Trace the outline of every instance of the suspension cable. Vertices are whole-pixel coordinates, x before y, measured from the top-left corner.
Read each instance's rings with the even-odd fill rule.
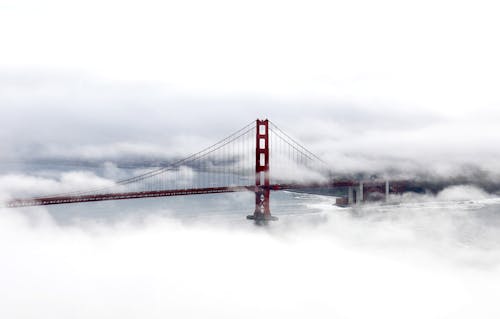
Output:
[[[105,190],[118,186],[125,185],[146,179],[177,168],[184,163],[189,163],[202,158],[218,150],[248,133],[254,129],[254,120],[242,128],[216,143],[204,149],[185,158],[168,165],[168,166],[149,171],[145,173],[115,182],[115,184],[109,187],[99,188],[83,191],[75,191],[51,195],[34,197],[34,199],[49,197],[54,197],[76,195],[80,195]]]

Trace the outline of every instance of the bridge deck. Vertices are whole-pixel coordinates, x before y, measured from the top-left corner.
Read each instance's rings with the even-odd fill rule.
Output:
[[[204,194],[226,193],[233,192],[250,191],[254,190],[255,186],[240,186],[236,187],[220,187],[210,188],[188,189],[164,190],[153,191],[133,192],[102,194],[81,195],[73,196],[39,197],[28,199],[15,199],[7,203],[7,207],[14,207],[37,206],[89,202],[113,200],[134,199],[144,198],[191,195]]]
[[[10,201],[5,205],[8,207],[15,207],[38,206],[89,202],[114,200],[133,199],[160,197],[178,196],[225,193],[250,191],[255,192],[257,187],[253,185],[249,186],[237,186],[187,189],[178,189],[151,191],[95,194],[81,195],[41,197],[22,199],[15,199]],[[343,180],[345,181],[336,181],[328,183],[304,184],[275,184],[269,186],[270,190],[276,191],[283,190],[305,189],[320,188],[335,188],[353,186],[359,185],[359,181]],[[377,185],[382,182],[371,182],[364,185]]]

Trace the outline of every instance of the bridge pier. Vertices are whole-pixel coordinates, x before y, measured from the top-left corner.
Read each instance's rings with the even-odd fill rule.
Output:
[[[251,220],[255,220],[256,222],[263,221],[274,221],[279,219],[276,217],[271,215],[270,208],[270,188],[258,187],[255,192],[255,200],[256,198],[255,206],[255,210],[253,215],[247,215],[247,219]]]
[[[348,189],[348,203],[349,205],[360,204],[364,201],[364,186],[363,182],[360,182],[358,187],[354,186],[349,186]]]
[[[357,203],[360,204],[364,201],[364,183],[362,182],[360,182],[359,187],[358,198]]]
[[[385,188],[385,201],[388,201],[389,197],[390,189],[389,181],[387,180],[386,179]]]
[[[391,191],[391,187],[390,183],[387,179],[385,182],[367,182],[366,189],[365,188],[365,183],[359,181],[359,186],[349,186],[347,190],[347,197],[344,197],[348,205],[355,205],[360,204],[366,200],[370,200],[370,194],[374,192],[380,193],[379,198],[385,200],[383,201],[388,201]]]

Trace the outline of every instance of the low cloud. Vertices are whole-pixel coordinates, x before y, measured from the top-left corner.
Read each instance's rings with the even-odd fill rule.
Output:
[[[373,317],[396,318],[439,318],[450,316],[457,318],[495,318],[500,315],[493,299],[499,292],[500,239],[488,220],[478,219],[472,206],[457,206],[445,211],[431,203],[414,206],[410,203],[397,206],[364,206],[358,212],[331,206],[331,199],[318,196],[306,204],[320,213],[290,218],[284,215],[279,222],[264,229],[243,222],[235,224],[220,220],[214,223],[186,222],[177,219],[161,217],[161,210],[140,219],[122,219],[116,222],[96,224],[89,220],[74,219],[69,225],[61,226],[45,208],[2,209],[0,216],[0,280],[1,316],[21,318],[56,317],[93,318],[109,317],[134,318],[141,315],[150,318],[177,317],[239,318],[272,317],[360,318]],[[449,194],[458,190],[449,188],[436,197],[450,199]],[[251,302],[257,297],[270,302]]]
[[[280,101],[253,96],[192,98],[180,93],[154,91],[153,95],[141,86],[131,87],[118,83],[109,83],[116,88],[104,98],[101,94],[107,86],[95,84],[92,78],[84,80],[89,86],[78,87],[79,94],[72,94],[67,87],[74,79],[70,79],[55,84],[62,96],[33,96],[33,87],[19,85],[18,90],[23,92],[13,97],[0,90],[0,100],[4,106],[0,124],[3,143],[0,158],[1,162],[93,162],[99,164],[110,160],[120,165],[134,164],[155,165],[190,155],[210,145],[264,114],[307,147],[326,161],[336,175],[345,175],[361,173],[413,178],[426,175],[443,179],[450,179],[480,171],[496,182],[500,181],[499,151],[493,147],[500,138],[496,129],[495,113],[482,108],[485,116],[456,117],[452,111],[448,116],[426,109],[410,112],[390,104],[377,106],[378,114],[373,116],[372,104],[347,106],[341,100],[329,99],[314,101],[285,99]],[[134,102],[123,104],[124,96],[130,96]],[[40,80],[40,92],[45,92],[44,82]],[[66,107],[73,104],[81,105],[74,108]],[[106,107],[94,107],[103,103]]]
[[[378,177],[392,179],[414,179],[430,191],[424,194],[393,195],[389,204],[373,203],[353,208],[336,208],[331,197],[284,193],[273,194],[273,202],[281,220],[263,229],[239,220],[253,209],[254,193],[208,196],[198,202],[191,198],[148,199],[149,207],[134,201],[39,208],[0,209],[0,318],[308,318],[499,318],[500,273],[498,199],[490,195],[500,189],[499,106],[500,47],[495,39],[500,28],[496,4],[478,0],[475,4],[435,0],[413,4],[391,1],[334,1],[286,2],[269,0],[248,4],[232,1],[142,1],[90,0],[82,4],[54,1],[15,0],[0,5],[0,37],[0,199],[107,186],[124,177],[197,152],[257,118],[269,118],[328,163],[335,176]],[[292,165],[293,173],[274,163],[270,172],[294,180],[321,179],[317,174]],[[190,178],[196,173],[186,166],[184,174]],[[306,206],[307,213],[296,212]]]
[[[23,197],[43,195],[49,195],[98,188],[109,187],[114,185],[114,181],[96,176],[93,172],[72,171],[60,173],[58,177],[54,178],[46,177],[40,177],[29,175],[19,175],[9,174],[0,176],[0,200],[6,200],[18,197]]]

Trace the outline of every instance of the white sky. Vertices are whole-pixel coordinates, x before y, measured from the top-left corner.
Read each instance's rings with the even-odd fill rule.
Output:
[[[0,106],[3,130],[4,148],[13,153],[36,142],[46,151],[64,143],[64,151],[82,154],[81,148],[97,147],[103,151],[127,143],[136,145],[138,153],[150,148],[176,149],[175,138],[167,142],[167,136],[175,136],[188,152],[220,137],[259,116],[268,116],[319,152],[325,154],[335,148],[332,159],[359,152],[364,156],[393,154],[409,158],[425,154],[438,161],[472,156],[474,161],[499,154],[490,148],[500,137],[496,130],[500,115],[500,78],[499,5],[494,1],[270,1],[0,1]],[[364,164],[354,160],[345,164],[346,168]],[[321,135],[313,131],[322,128]]]
[[[407,107],[437,107],[443,111],[470,111],[473,103],[488,107],[498,106],[499,98],[495,91],[499,84],[500,62],[500,43],[496,40],[500,26],[498,19],[499,8],[495,1],[421,1],[412,4],[405,1],[271,1],[233,1],[12,1],[2,2],[0,24],[2,43],[1,63],[3,67],[45,68],[79,71],[116,80],[157,81],[180,90],[202,94],[224,94],[255,93],[283,97],[330,97],[350,99],[378,99],[398,102]]]

